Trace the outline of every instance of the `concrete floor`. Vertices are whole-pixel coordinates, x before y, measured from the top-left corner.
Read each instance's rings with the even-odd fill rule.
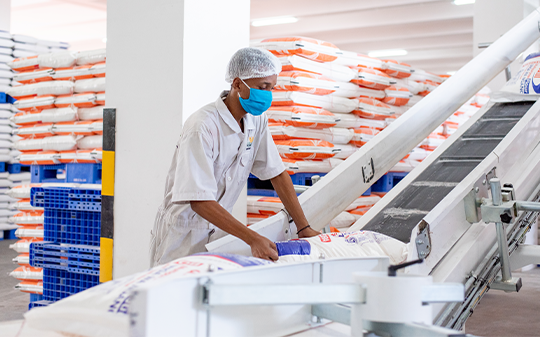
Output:
[[[483,298],[475,310],[473,314],[466,323],[465,331],[467,333],[479,336],[501,337],[506,336],[540,336],[540,268],[536,268],[523,273],[514,272],[512,276],[518,277],[522,278],[523,286],[518,293],[506,293],[502,291],[491,290]]]
[[[522,277],[523,287],[519,293],[508,294],[500,291],[491,291],[485,295],[472,316],[466,323],[466,333],[481,336],[499,337],[506,336],[540,336],[540,267],[524,273],[514,273],[514,276]],[[19,282],[7,274],[17,267],[11,261],[17,254],[7,247],[16,240],[1,240],[0,245],[0,322],[12,320],[18,320],[23,318],[23,314],[28,310],[29,294],[22,293],[12,288]]]
[[[5,321],[22,319],[24,314],[28,309],[30,295],[26,293],[23,293],[14,289],[14,286],[20,282],[7,274],[19,266],[12,262],[12,259],[18,255],[14,250],[9,249],[9,245],[17,241],[15,240],[1,240],[0,243],[0,322]]]

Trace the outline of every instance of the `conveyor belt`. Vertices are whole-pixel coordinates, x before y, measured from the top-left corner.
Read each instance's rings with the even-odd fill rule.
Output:
[[[530,109],[534,102],[521,102],[517,103],[498,103],[493,106],[474,124],[412,182],[369,222],[362,229],[378,232],[395,238],[405,243],[409,242],[412,229],[461,181],[491,152],[526,113]]]

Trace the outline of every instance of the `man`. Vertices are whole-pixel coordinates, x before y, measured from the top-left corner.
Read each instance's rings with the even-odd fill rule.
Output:
[[[256,48],[242,48],[234,54],[227,67],[226,79],[231,85],[230,91],[224,91],[216,101],[203,107],[188,118],[183,128],[166,182],[165,198],[159,209],[152,234],[151,251],[151,266],[162,264],[184,256],[206,251],[205,245],[230,233],[250,245],[253,256],[274,261],[278,259],[277,249],[274,243],[239,222],[230,213],[251,172],[262,180],[270,179],[283,204],[295,222],[299,237],[308,237],[321,234],[310,228],[296,196],[292,182],[285,169],[267,126],[268,122],[264,112],[270,107],[272,99],[271,91],[277,81],[277,76],[281,71],[281,62],[268,51]]]

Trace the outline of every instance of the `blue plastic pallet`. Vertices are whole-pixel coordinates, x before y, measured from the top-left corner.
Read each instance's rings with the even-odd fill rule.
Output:
[[[31,165],[31,183],[53,183],[57,182],[64,183],[82,183],[101,184],[102,168],[102,163],[89,164],[72,163],[68,164],[46,165]]]
[[[28,308],[28,310],[30,310],[36,307],[42,307],[47,306],[53,303],[53,301],[39,300],[41,301],[30,302]]]
[[[101,213],[96,212],[69,210],[48,209],[46,208],[44,214],[44,241],[59,243],[81,245],[100,246],[101,217]]]
[[[63,244],[61,245],[50,242],[37,242],[30,245],[30,265],[34,267],[39,267],[63,270],[75,273],[94,275],[99,275],[100,263],[100,248],[91,246],[81,245],[69,245]]]
[[[297,173],[290,176],[293,183],[295,185],[312,186],[312,177],[316,175],[322,177],[326,175],[326,173]],[[270,180],[264,181],[259,180],[257,177],[250,173],[248,180],[248,188],[257,188],[256,184],[259,182],[264,183],[271,184]]]
[[[0,237],[0,240],[9,240],[18,239],[15,235],[16,228],[12,230],[5,230],[1,232],[0,233],[1,235],[2,233],[2,237]]]
[[[257,196],[272,197],[278,197],[277,193],[275,190],[271,189],[248,189],[247,191],[247,195]],[[298,197],[301,193],[296,193]]]
[[[40,207],[52,209],[64,209],[97,212],[101,212],[101,190],[63,187],[50,187],[46,188],[38,187],[33,187],[31,190],[31,205],[35,207]]]
[[[44,277],[43,282],[43,296],[45,301],[57,301],[90,288],[99,284],[99,276],[83,274],[73,273],[61,270],[47,268],[43,268],[43,273]]]
[[[30,302],[34,302],[43,300],[43,295],[37,294],[30,294]]]
[[[373,192],[388,192],[404,178],[408,173],[406,172],[389,172],[383,176],[376,182],[370,187]]]
[[[16,163],[14,164],[8,164],[7,167],[7,171],[11,174],[15,174],[23,172],[30,172],[30,165],[24,165]],[[4,172],[2,171],[0,171],[0,172]]]
[[[13,230],[4,231],[4,239],[7,239],[11,240],[18,239],[16,235],[15,236],[16,229],[11,229]]]
[[[276,194],[270,180],[262,181],[252,174],[250,174],[248,178],[247,189],[248,187],[248,195],[273,196],[277,197],[277,192]],[[316,175],[320,176],[322,178],[328,173],[297,173],[290,176],[292,181],[294,185],[311,186],[313,185],[312,181],[312,177]],[[363,195],[371,195],[371,188],[366,190]]]
[[[3,92],[0,92],[0,103],[6,103],[13,104],[16,100],[10,96]]]

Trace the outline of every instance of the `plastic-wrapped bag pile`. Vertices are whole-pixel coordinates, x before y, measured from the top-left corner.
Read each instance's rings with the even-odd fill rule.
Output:
[[[25,184],[16,186],[9,190],[5,196],[17,202],[11,204],[15,213],[9,220],[17,229],[15,234],[19,240],[9,246],[19,254],[13,261],[20,266],[9,274],[21,282],[14,287],[23,292],[35,294],[43,294],[43,273],[42,268],[30,267],[30,243],[43,241],[44,235],[44,212],[43,208],[37,208],[30,205],[30,195],[31,187],[35,186],[37,187],[42,184],[29,184],[30,172],[21,173],[27,178]]]
[[[20,137],[13,146],[21,152],[20,163],[30,165],[45,165],[65,163],[94,163],[102,161],[102,153],[103,110],[105,103],[106,49],[78,52],[65,51],[39,55],[35,57],[19,58],[7,63],[10,68],[18,72],[14,77],[22,85],[8,89],[8,94],[18,100],[13,105],[19,112],[10,119],[19,127],[15,133]]]
[[[4,31],[0,31],[0,93],[4,93],[9,92],[13,87],[22,85],[16,80],[17,73],[10,68],[8,64],[14,60],[21,57],[34,58],[39,54],[63,51],[69,47],[68,44],[55,41],[49,41],[37,39],[29,36],[14,34]],[[0,162],[17,163],[20,155],[19,151],[15,149],[14,144],[19,138],[18,136],[13,136],[18,126],[9,120],[14,115],[21,112],[12,105],[13,101],[10,97],[6,97],[2,94],[0,94]]]
[[[304,173],[328,173],[370,140],[393,121],[434,90],[450,76],[430,73],[420,69],[413,69],[410,65],[393,60],[383,60],[352,52],[344,51],[329,42],[303,37],[285,37],[251,41],[251,46],[267,49],[279,58],[282,64],[282,70],[274,90],[272,106],[267,112],[270,131],[289,174]],[[410,172],[463,123],[485,102],[473,98],[389,171],[395,172]],[[277,211],[283,207],[277,197],[248,196],[248,224],[253,224],[274,214],[263,210],[269,204],[279,205]],[[329,224],[333,227],[345,230],[367,211],[370,206],[355,207],[354,203]],[[385,193],[381,193],[367,198],[377,198]]]
[[[202,253],[178,259],[163,265],[158,266],[146,271],[104,283],[61,300],[45,307],[34,308],[25,314],[25,322],[21,332],[23,335],[25,327],[29,327],[42,331],[53,331],[64,335],[75,336],[129,336],[129,309],[131,292],[138,286],[160,280],[171,280],[189,277],[196,277],[209,271],[211,266],[215,272],[240,269],[246,267],[265,265],[273,262],[255,258],[229,254],[218,254]]]
[[[13,78],[15,74],[7,64],[17,58],[28,57],[34,57],[39,54],[61,51],[69,48],[69,44],[63,42],[43,40],[29,36],[17,34],[10,34],[9,32],[0,30],[0,92],[7,92],[12,87],[20,84]]]

